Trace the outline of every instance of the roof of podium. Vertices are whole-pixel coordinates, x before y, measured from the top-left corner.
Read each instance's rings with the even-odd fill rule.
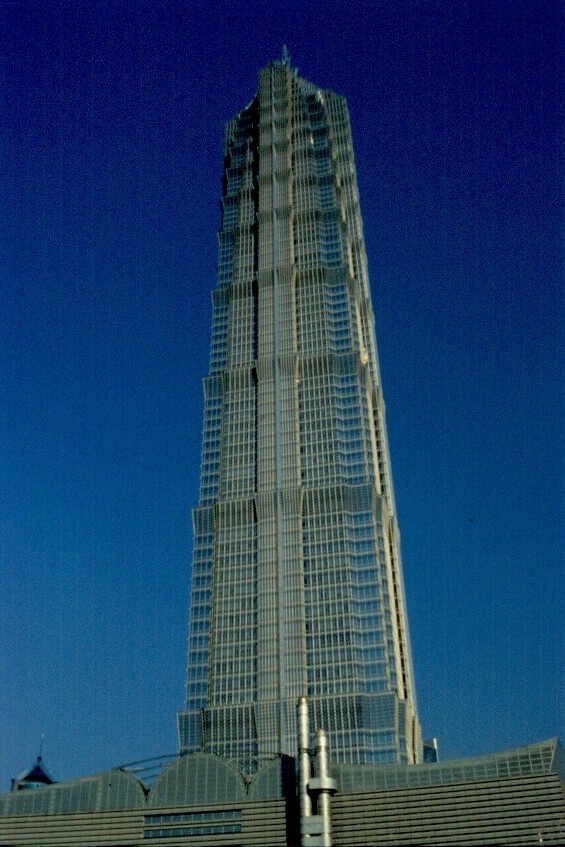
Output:
[[[287,796],[288,785],[295,785],[291,759],[277,758],[265,762],[253,777],[244,776],[233,761],[200,751],[178,758],[164,768],[150,788],[132,773],[121,767],[97,774],[23,791],[16,791],[0,795],[0,815],[39,815],[126,809],[152,809],[173,806],[201,806],[211,804],[226,804],[237,805]],[[407,766],[393,765],[356,765],[334,764],[331,769],[340,794],[441,785],[518,777],[527,777],[557,773],[565,785],[565,752],[558,739],[549,740],[501,753],[437,763]]]

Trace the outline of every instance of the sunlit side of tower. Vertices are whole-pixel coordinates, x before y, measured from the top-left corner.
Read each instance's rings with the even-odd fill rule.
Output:
[[[260,72],[258,95],[227,125],[217,286],[214,292],[210,371],[205,380],[205,415],[199,504],[193,511],[194,536],[186,709],[178,715],[181,752],[204,750],[237,760],[245,771],[254,771],[258,761],[277,754],[296,755],[296,700],[304,694],[309,697],[312,726],[328,730],[332,759],[341,763],[420,762],[422,745],[417,715],[397,527],[368,277],[349,120],[345,99],[299,78],[285,57]]]

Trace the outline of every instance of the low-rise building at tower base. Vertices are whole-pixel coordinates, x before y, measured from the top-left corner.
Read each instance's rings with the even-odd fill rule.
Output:
[[[18,791],[0,796],[0,845],[28,847],[88,847],[141,847],[145,845],[211,847],[243,845],[300,847],[301,841],[296,771],[292,759],[278,758],[265,762],[251,779],[245,777],[233,762],[207,753],[185,755],[166,767],[149,789],[130,772],[119,769],[27,791]],[[565,751],[556,739],[503,753],[440,763],[410,766],[394,765],[333,765],[330,772],[339,789],[331,801],[331,843],[336,847],[373,844],[386,845],[430,844],[460,845],[565,843]]]

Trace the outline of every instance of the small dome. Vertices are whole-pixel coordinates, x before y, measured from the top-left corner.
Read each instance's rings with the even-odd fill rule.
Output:
[[[53,784],[54,780],[48,774],[43,765],[41,755],[39,755],[33,767],[12,781],[12,791],[15,791],[38,788]]]
[[[240,772],[233,761],[203,751],[199,751],[182,756],[164,769],[150,790],[148,801],[148,807],[159,807],[173,805],[193,805],[217,803],[240,803],[248,799],[244,781]]]

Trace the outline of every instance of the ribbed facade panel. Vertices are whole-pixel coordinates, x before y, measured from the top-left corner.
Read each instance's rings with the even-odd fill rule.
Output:
[[[143,815],[129,811],[86,814],[49,815],[26,817],[0,817],[0,843],[12,847],[138,847],[142,843]]]
[[[363,847],[368,844],[399,845],[427,844],[448,845],[478,845],[493,844],[522,845],[540,843],[562,844],[565,837],[565,803],[562,784],[557,776],[541,776],[536,778],[478,782],[465,784],[335,796],[332,806],[332,823],[334,844]],[[352,808],[356,812],[352,820]]]
[[[348,794],[338,793],[332,802],[333,847],[363,847],[368,844],[403,845],[419,844],[442,845],[524,845],[540,843],[562,844],[564,839],[565,799],[563,784],[556,774],[535,776]],[[145,809],[56,814],[0,816],[0,843],[12,847],[117,847],[122,844],[137,847],[149,844],[208,847],[244,845],[297,847],[297,807],[282,799],[254,801],[153,806]]]

